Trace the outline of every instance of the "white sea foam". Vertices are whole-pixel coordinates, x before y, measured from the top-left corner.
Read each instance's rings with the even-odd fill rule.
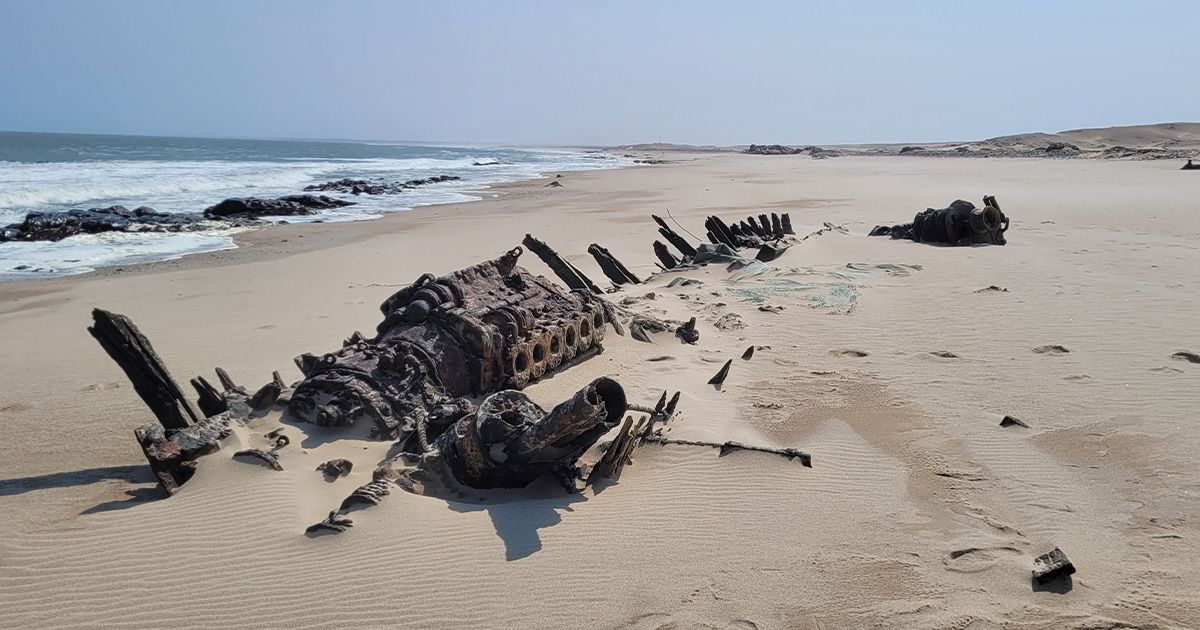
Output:
[[[417,153],[414,157],[345,156],[316,159],[281,155],[260,161],[214,160],[131,159],[54,162],[0,162],[0,226],[21,221],[28,212],[50,212],[122,205],[131,208],[145,205],[166,213],[198,213],[226,198],[251,196],[269,198],[302,193],[304,186],[345,178],[400,182],[450,174],[462,179],[426,185],[395,194],[373,196],[324,193],[356,204],[310,216],[284,217],[279,220],[294,223],[359,220],[431,204],[470,202],[479,198],[477,191],[490,184],[531,179],[545,172],[621,167],[629,161],[614,156],[558,150],[420,147],[382,143],[361,144],[365,146],[395,146],[398,152]],[[99,266],[167,258],[234,246],[228,235],[208,232],[162,235],[116,233],[75,237],[56,243],[0,243],[0,279],[83,272]]]
[[[161,233],[110,233],[74,236],[57,242],[11,242],[0,245],[0,280],[84,273],[99,267],[150,261],[175,259],[190,254],[235,248],[231,229],[218,232],[165,234]]]

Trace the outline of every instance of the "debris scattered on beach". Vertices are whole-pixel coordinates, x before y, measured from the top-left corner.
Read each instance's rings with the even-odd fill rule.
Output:
[[[335,478],[341,477],[349,475],[353,468],[353,463],[346,459],[340,458],[327,461],[319,465],[316,470],[323,473],[327,476]]]
[[[386,479],[376,479],[354,490],[340,505],[339,510],[345,510],[356,505],[378,505],[382,498],[389,495],[394,484]]]
[[[270,409],[286,406],[289,419],[327,427],[349,427],[361,418],[373,422],[371,436],[397,440],[389,456],[374,472],[374,480],[356,489],[327,519],[309,528],[308,532],[343,531],[351,524],[343,512],[359,504],[375,505],[396,486],[424,494],[463,496],[463,489],[518,488],[551,473],[572,493],[583,474],[576,461],[619,422],[626,409],[650,415],[636,422],[630,414],[588,478],[613,477],[629,461],[632,450],[642,441],[719,448],[722,455],[735,450],[756,450],[797,458],[810,467],[809,456],[795,449],[773,449],[734,442],[715,443],[668,439],[654,426],[670,418],[681,395],[677,392],[668,404],[665,393],[654,410],[627,403],[623,388],[613,379],[599,378],[547,413],[517,389],[599,352],[605,322],[621,333],[624,319],[634,340],[650,342],[652,333],[671,332],[686,344],[699,342],[696,316],[684,323],[660,319],[653,312],[629,313],[626,308],[655,300],[655,292],[610,303],[596,283],[546,244],[527,233],[523,242],[571,289],[569,293],[515,265],[521,249],[440,278],[427,273],[389,297],[380,307],[384,317],[372,338],[357,331],[344,340],[341,349],[323,354],[304,354],[294,359],[305,379],[288,386],[276,371],[271,381],[251,395],[222,369],[216,369],[220,390],[200,376],[191,381],[199,396],[200,414],[191,407],[146,341],[131,345],[120,340],[138,335],[135,327],[114,336],[111,353],[122,365],[162,424],[139,428],[138,438],[165,488],[175,489],[194,473],[197,457],[215,450],[233,428]],[[730,225],[714,215],[705,220],[711,242],[694,247],[656,216],[660,234],[680,250],[678,259],[660,242],[655,252],[665,268],[727,263],[736,284],[768,271],[764,264],[795,243],[789,215],[763,214]],[[758,302],[763,311],[780,312],[784,307],[763,304],[763,296],[810,290],[814,285],[779,279],[757,279],[728,291]],[[594,243],[587,249],[615,286],[643,282],[605,248]],[[245,449],[233,457],[254,457],[282,471],[277,451],[291,441],[279,428],[264,435],[272,450]],[[333,480],[349,474],[353,464],[336,458],[316,467]],[[727,331],[748,327],[738,312],[723,312],[713,325]],[[707,382],[719,388],[728,378],[732,358]],[[668,287],[701,287],[701,280],[677,276]],[[746,259],[736,252],[742,247],[759,247],[757,259]],[[847,268],[846,274],[870,277],[871,271]],[[749,346],[741,357],[750,361],[757,347]],[[476,407],[469,398],[491,393]]]
[[[643,438],[643,442],[665,445],[678,445],[701,446],[720,449],[719,455],[723,456],[729,453],[740,450],[769,453],[793,459],[798,459],[804,467],[812,468],[811,455],[798,449],[788,448],[777,449],[753,446],[731,441],[720,443],[686,440],[667,438],[656,433]]]
[[[725,381],[732,363],[732,359],[726,361],[722,368],[708,381],[708,384],[719,386]]]
[[[1028,424],[1013,416],[1005,415],[1000,422],[1000,427],[1019,426],[1025,428],[1032,428]]]
[[[310,526],[305,530],[307,534],[336,533],[344,532],[349,527],[353,527],[353,520],[339,513],[335,510],[330,512],[328,517],[324,520],[320,522]]]
[[[728,331],[729,330],[737,330],[746,328],[746,323],[739,314],[731,312],[723,315],[714,322],[714,327],[720,330]]]
[[[703,285],[702,281],[694,279],[681,277],[677,277],[669,282],[666,286],[668,288],[695,286],[699,287]]]
[[[232,457],[249,457],[256,458],[264,462],[276,471],[283,471],[283,466],[279,463],[277,455],[273,452],[259,449],[246,449],[234,453]]]
[[[1009,219],[1001,210],[994,196],[984,196],[984,208],[977,208],[970,202],[959,199],[942,209],[930,208],[917,214],[913,222],[891,226],[879,225],[870,231],[869,236],[890,236],[894,239],[907,239],[919,242],[958,245],[987,244],[1006,245],[1005,234],[1009,226]]]
[[[594,242],[589,246],[588,251],[594,258],[605,274],[615,285],[632,284],[638,284],[642,281],[631,272],[628,268],[612,255],[610,251]]]
[[[572,290],[587,291],[597,295],[604,294],[602,290],[572,264],[564,259],[544,242],[527,233],[522,242],[524,246],[536,255]]]
[[[1034,561],[1033,578],[1040,584],[1045,584],[1054,580],[1072,575],[1077,571],[1064,553],[1057,547],[1051,551],[1038,557]]]
[[[1171,358],[1185,361],[1196,364],[1200,364],[1200,354],[1188,351],[1179,351],[1172,354]]]
[[[696,318],[692,317],[687,323],[676,329],[675,335],[687,344],[696,344],[701,334],[696,329]]]
[[[646,418],[641,419],[634,425],[632,416],[627,416],[616,438],[604,448],[604,455],[592,468],[588,475],[587,484],[593,484],[602,478],[612,478],[618,474],[623,466],[632,462],[631,454],[635,447],[654,430],[656,423],[666,424],[673,416],[680,398],[680,392],[676,392],[669,402],[665,390],[653,409],[630,405],[629,410],[649,414]],[[573,491],[575,487],[571,486],[567,488]]]

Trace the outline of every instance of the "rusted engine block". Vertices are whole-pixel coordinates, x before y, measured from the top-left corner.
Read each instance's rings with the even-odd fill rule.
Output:
[[[606,319],[602,305],[587,293],[566,293],[550,282],[515,265],[522,251],[519,247],[500,257],[438,278],[428,273],[387,299],[380,307],[385,317],[371,340],[356,332],[340,350],[320,356],[305,354],[295,360],[305,377],[293,393],[288,408],[292,416],[323,426],[349,426],[362,416],[370,416],[383,436],[396,437],[417,430],[417,421],[432,421],[439,428],[449,417],[468,412],[457,398],[520,388],[576,359],[598,350]],[[430,430],[429,440],[438,435]]]
[[[518,247],[501,257],[438,278],[429,273],[387,299],[381,307],[385,317],[373,339],[356,332],[336,351],[320,356],[305,354],[295,360],[306,377],[292,388],[284,385],[279,375],[252,396],[218,368],[223,394],[199,377],[192,382],[201,396],[202,417],[187,401],[150,344],[127,317],[96,309],[91,332],[128,375],[161,424],[139,428],[136,436],[163,487],[172,491],[191,477],[198,457],[216,450],[234,426],[275,405],[286,404],[292,419],[329,427],[347,427],[365,415],[374,421],[376,436],[397,440],[389,458],[376,473],[376,481],[438,480],[440,487],[522,487],[544,474],[555,473],[573,489],[578,457],[619,421],[627,406],[622,387],[612,379],[600,378],[548,413],[515,389],[598,351],[607,315],[603,304],[588,292],[569,293],[515,265],[523,250]],[[245,454],[273,458],[273,454],[250,450]],[[489,394],[477,408],[471,400]]]

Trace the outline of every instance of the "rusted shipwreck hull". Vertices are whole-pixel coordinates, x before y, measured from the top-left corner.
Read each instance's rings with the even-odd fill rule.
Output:
[[[599,351],[606,319],[604,306],[590,292],[568,292],[516,265],[522,250],[518,247],[503,256],[439,277],[427,273],[380,305],[384,318],[371,338],[356,332],[336,351],[298,356],[296,362],[305,378],[289,387],[278,377],[252,395],[218,369],[221,393],[200,377],[191,382],[200,394],[201,415],[194,411],[151,346],[128,318],[96,309],[93,314],[96,324],[89,330],[121,366],[160,422],[137,429],[136,436],[161,483],[170,492],[192,477],[198,457],[216,450],[234,426],[276,405],[285,404],[291,419],[327,427],[347,427],[361,420],[373,421],[375,436],[397,440],[391,457],[375,476],[382,478],[397,468],[436,464],[450,473],[456,483],[475,488],[520,487],[549,472],[573,482],[577,458],[619,422],[626,409],[625,393],[615,380],[598,378],[569,400],[547,413],[516,389]],[[270,461],[274,456],[262,451],[248,453]]]

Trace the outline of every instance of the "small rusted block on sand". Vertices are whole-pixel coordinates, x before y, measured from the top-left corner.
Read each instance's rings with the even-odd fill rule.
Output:
[[[1076,570],[1073,565],[1062,551],[1057,547],[1051,551],[1038,557],[1034,561],[1033,577],[1040,585],[1048,582],[1074,574]]]
[[[1012,416],[1007,415],[1002,418],[1000,425],[1001,427],[1018,426],[1025,428],[1031,428],[1028,424]]]

